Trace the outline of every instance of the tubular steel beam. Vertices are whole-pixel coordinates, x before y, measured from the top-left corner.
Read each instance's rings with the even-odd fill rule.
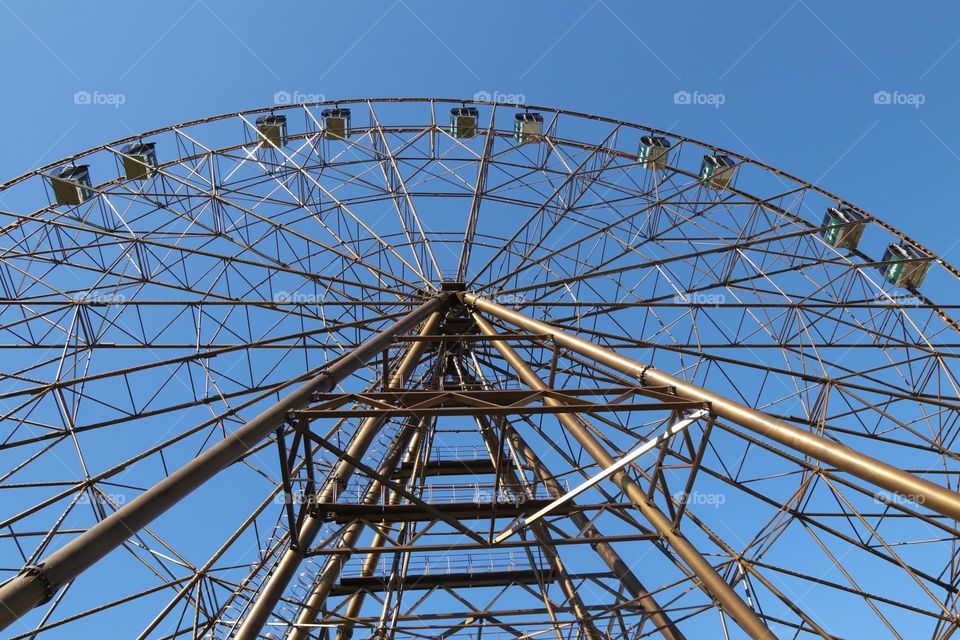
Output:
[[[352,548],[356,546],[365,527],[364,522],[352,522],[346,528],[338,548],[347,552],[338,557],[332,557],[328,559],[313,590],[288,634],[288,640],[303,640],[309,637],[309,631],[315,623],[318,613],[333,589],[335,582],[340,575],[345,564],[353,555]],[[422,430],[416,429],[415,425],[422,425],[424,421],[420,419],[415,422],[411,420],[400,434],[380,466],[383,475],[389,475],[396,467],[405,449],[408,453],[421,447],[423,436]],[[375,503],[383,485],[373,480],[365,493],[363,500],[364,504]],[[400,495],[393,491],[388,498],[388,504],[396,504]],[[377,530],[373,544],[380,544],[383,534]],[[337,638],[342,633],[338,627]]]
[[[229,465],[233,464],[284,423],[289,410],[302,408],[308,404],[313,393],[329,391],[389,345],[394,337],[410,330],[446,306],[448,298],[441,294],[430,299],[365,343],[336,361],[316,376],[201,454],[37,564],[26,567],[16,576],[0,586],[0,629],[5,628],[30,610],[50,600],[63,585],[72,580]]]
[[[365,597],[365,593],[362,589],[351,595],[347,608],[343,615],[345,622],[339,626],[336,632],[335,640],[347,640],[353,636],[354,625],[352,621],[359,617]],[[361,576],[371,576],[375,574],[377,564],[381,556],[381,549],[388,539],[386,535],[382,529],[376,529],[369,545],[373,550],[368,553],[362,565]],[[419,450],[423,440],[419,432],[414,436],[404,460],[416,466],[416,455],[410,455]],[[399,494],[391,491],[386,502],[390,505],[398,504],[400,498]],[[302,636],[299,626],[291,630],[291,635]],[[312,622],[314,618],[308,614],[307,620]],[[386,523],[381,521],[381,527],[385,527]]]
[[[460,296],[466,304],[531,332],[550,334],[557,344],[611,368],[636,378],[643,384],[673,386],[678,396],[697,401],[710,403],[715,414],[738,425],[866,481],[902,496],[954,520],[960,520],[960,494],[903,470],[784,422],[748,406],[707,390],[645,364],[640,363],[617,353],[471,293],[465,293]]]
[[[703,589],[720,604],[724,612],[728,615],[754,640],[776,640],[775,636],[760,619],[752,608],[746,604],[734,590],[716,571],[697,549],[680,533],[673,529],[671,520],[652,502],[648,500],[643,490],[628,474],[621,471],[613,475],[613,480],[636,507],[698,578]],[[617,462],[575,414],[559,413],[557,418],[591,457],[603,468],[612,466]],[[530,367],[506,341],[493,341],[492,345],[519,375],[524,384],[535,389],[546,389],[545,385]],[[497,336],[497,332],[485,318],[474,312],[473,318],[484,335]],[[551,403],[560,402],[548,397],[545,401]]]
[[[486,131],[483,151],[480,160],[471,200],[471,204],[463,240],[457,271],[457,277],[458,281],[464,281],[468,271],[471,252],[474,242],[481,203],[485,191],[487,175],[493,146],[496,135],[495,121],[497,104],[494,104],[491,110],[489,123]]]
[[[297,535],[297,544],[288,548],[268,579],[266,584],[235,635],[235,640],[253,640],[257,638],[303,560],[305,553],[322,527],[323,519],[311,513],[305,517],[298,532],[291,532],[291,536]],[[346,486],[355,468],[350,462],[341,459],[323,487],[317,492],[317,503],[333,502]],[[381,416],[365,419],[350,444],[347,453],[354,459],[361,459],[374,440],[384,420]],[[391,379],[391,386],[402,386],[415,369],[428,343],[420,341],[412,343]],[[440,303],[430,308],[433,313],[422,326],[419,335],[429,335],[436,332],[442,316]],[[335,580],[347,556],[331,558],[331,565],[324,570],[323,576],[330,574],[329,583]],[[382,351],[389,342],[389,338],[377,346]],[[298,632],[294,627],[291,637],[296,637]]]

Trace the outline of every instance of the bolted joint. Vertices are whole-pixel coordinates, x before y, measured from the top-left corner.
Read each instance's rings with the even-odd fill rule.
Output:
[[[641,369],[635,374],[641,386],[645,387],[649,385],[646,378],[647,371],[653,366],[648,364]]]
[[[57,590],[57,588],[46,573],[42,564],[27,565],[20,571],[20,575],[38,579],[43,585],[45,589],[45,594],[43,598],[37,606],[44,604],[52,600]]]

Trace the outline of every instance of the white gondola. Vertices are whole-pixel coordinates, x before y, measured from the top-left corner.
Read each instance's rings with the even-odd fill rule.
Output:
[[[288,139],[287,116],[270,114],[258,117],[256,120],[256,127],[259,133],[267,142],[276,147],[281,147],[286,145]]]
[[[713,189],[725,189],[730,187],[734,178],[736,169],[736,163],[729,157],[725,155],[704,155],[700,173],[700,178],[704,185]]]
[[[91,198],[94,194],[90,177],[88,165],[74,165],[70,164],[62,167],[51,176],[51,184],[56,201],[59,205],[78,205]]]
[[[158,166],[155,143],[134,142],[125,146],[121,150],[124,169],[127,179],[134,180],[142,180],[147,178]]]
[[[826,210],[822,224],[821,236],[826,244],[837,248],[853,250],[857,248],[867,223],[866,217],[847,207],[831,207]]]
[[[324,136],[329,139],[345,140],[349,138],[351,134],[351,109],[343,108],[324,109],[321,114],[324,121]]]
[[[479,113],[478,109],[471,107],[456,107],[451,109],[450,122],[450,135],[456,138],[465,139],[474,137],[477,132]]]
[[[888,245],[879,268],[883,274],[884,279],[889,283],[895,286],[913,289],[918,288],[924,280],[931,262],[931,257],[920,250],[906,243],[893,243]]]
[[[666,167],[671,144],[667,138],[660,136],[642,136],[640,142],[637,159],[642,166],[649,169],[662,168]]]
[[[541,114],[534,112],[520,112],[515,115],[514,134],[515,140],[521,144],[525,144],[531,142],[538,142],[542,136],[543,118]]]

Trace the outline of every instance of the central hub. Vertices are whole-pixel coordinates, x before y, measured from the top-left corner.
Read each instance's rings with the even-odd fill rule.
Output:
[[[439,289],[443,292],[459,292],[466,291],[466,282],[462,281],[442,281]]]

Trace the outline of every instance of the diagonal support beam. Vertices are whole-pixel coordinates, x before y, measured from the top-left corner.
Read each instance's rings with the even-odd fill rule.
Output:
[[[359,618],[366,593],[362,589],[351,595],[346,610],[342,615],[345,622],[339,626],[336,632],[335,640],[349,640],[353,635],[355,625],[353,621]],[[381,550],[383,546],[389,539],[382,529],[390,526],[385,522],[381,522],[381,528],[376,530],[369,545],[374,550],[369,552],[362,565],[361,576],[375,575],[377,564],[381,556]],[[409,438],[400,437],[404,441],[409,441],[408,445],[401,447],[402,442],[397,442],[398,446],[391,452],[396,458],[393,462],[399,460],[401,449],[405,448],[404,460],[408,462],[414,462],[423,444],[423,430],[418,430]],[[400,494],[391,491],[386,502],[391,505],[398,504],[400,500]],[[304,636],[300,627],[294,627],[290,633],[291,640]],[[307,613],[305,620],[312,622],[315,617],[312,613]],[[360,528],[360,523],[353,523],[352,527]],[[378,489],[378,485],[372,484],[371,489]]]
[[[325,603],[334,584],[339,577],[343,567],[352,556],[352,551],[366,527],[365,523],[357,521],[349,524],[341,537],[339,548],[347,552],[328,559],[326,564],[313,585],[313,589],[288,634],[287,640],[306,640],[310,637],[309,633]],[[424,418],[410,419],[381,463],[379,475],[385,476],[394,471],[404,451],[416,450],[422,443]],[[384,484],[374,479],[364,495],[363,504],[371,504],[376,501]],[[392,492],[389,498],[390,504],[395,504],[399,498],[399,494]],[[349,619],[359,615],[358,611],[351,614],[349,610],[345,617]],[[377,531],[374,538],[381,539],[382,533]],[[341,635],[339,628],[336,637]]]
[[[519,518],[506,529],[494,538],[494,544],[499,544],[543,517],[548,515],[558,507],[569,502],[585,491],[624,468],[644,454],[672,437],[708,413],[706,410],[698,410],[689,417],[670,426],[658,436],[647,441],[635,448],[615,463],[589,478],[573,489],[557,498],[534,513],[526,517]]]
[[[502,306],[490,300],[471,293],[465,293],[460,296],[466,304],[525,330],[541,334],[548,334],[561,346],[639,380],[641,384],[671,386],[675,388],[677,395],[695,401],[709,403],[715,414],[731,422],[873,484],[893,492],[954,520],[960,520],[960,494],[903,470],[784,422],[748,406],[702,388],[648,365],[643,364],[545,323]]]
[[[377,354],[381,352],[398,336],[410,331],[429,317],[435,317],[449,303],[446,295],[440,295],[430,299],[372,338],[330,365],[323,371],[272,406],[94,526],[34,566],[26,567],[16,576],[0,586],[0,629],[5,628],[30,610],[50,600],[58,590],[224,469],[241,458],[284,423],[289,410],[304,408],[314,393],[330,391],[342,380],[356,371]]]
[[[591,539],[591,546],[598,555],[647,614],[665,640],[685,640],[685,637],[654,597],[645,587],[615,549],[611,543],[607,541],[590,518],[582,512],[574,511],[568,516],[585,538]],[[529,466],[538,480],[544,484],[553,496],[558,497],[563,494],[563,488],[539,457],[512,425],[506,424],[506,434],[518,456]]]
[[[265,624],[286,590],[304,558],[305,554],[323,525],[323,519],[317,515],[311,514],[304,518],[299,530],[290,534],[297,538],[297,544],[289,547],[277,564],[255,602],[235,635],[235,640],[252,640],[259,637]],[[335,502],[335,497],[340,494],[353,474],[355,467],[349,460],[341,459],[315,497],[318,503]],[[362,459],[383,424],[384,418],[372,417],[364,420],[350,444],[347,453],[353,461]],[[411,376],[428,345],[427,341],[414,341],[411,345],[391,379],[391,386],[400,387]],[[317,598],[317,592],[321,591],[325,600],[326,592],[339,575],[339,571],[347,558],[339,556],[331,559],[334,563],[325,570],[308,601],[307,607]],[[442,315],[439,311],[443,309],[445,302],[431,308],[432,314],[420,329],[419,336],[432,335],[437,331]],[[397,334],[393,334],[379,345],[382,351]],[[295,638],[300,632],[298,626],[291,631]],[[363,530],[359,526],[356,536]]]
[[[579,511],[574,511],[568,516],[583,536],[591,540],[590,545],[600,558],[619,580],[628,593],[633,597],[665,640],[685,640],[685,637],[670,617],[662,608],[655,597],[645,587],[606,538],[587,515]],[[503,433],[519,463],[530,469],[538,481],[543,484],[554,498],[560,498],[564,493],[564,489],[555,476],[545,465],[537,454],[509,421],[503,420],[502,425]],[[475,416],[481,435],[491,431],[490,420],[481,416]],[[554,347],[549,386],[553,388],[553,384],[558,351]],[[473,383],[478,380],[466,370],[462,370],[461,376]],[[476,375],[483,379],[482,373],[476,369]]]
[[[671,520],[653,503],[648,500],[641,487],[626,473],[621,470],[613,475],[614,481],[659,534],[674,550],[687,566],[700,580],[701,587],[708,595],[717,600],[725,612],[754,640],[775,640],[776,636],[770,630],[703,556],[682,534],[673,529]],[[617,462],[577,416],[571,413],[559,413],[558,420],[596,462],[602,468],[614,466]],[[524,384],[535,389],[547,389],[545,385],[532,369],[506,341],[492,340],[492,345],[519,375]],[[494,337],[498,334],[491,324],[482,316],[473,311],[472,317],[484,335]],[[551,403],[561,402],[548,396],[545,401]]]
[[[543,522],[532,524],[531,529],[535,539],[540,543],[540,547],[545,555],[553,573],[559,583],[579,626],[585,640],[601,640],[602,636],[593,621],[553,542],[551,534]],[[499,467],[499,452],[502,447],[501,440],[491,430],[487,421],[478,416],[476,420],[492,463]],[[505,484],[509,486],[515,494],[523,495],[524,488],[516,468],[503,470],[501,476]]]

